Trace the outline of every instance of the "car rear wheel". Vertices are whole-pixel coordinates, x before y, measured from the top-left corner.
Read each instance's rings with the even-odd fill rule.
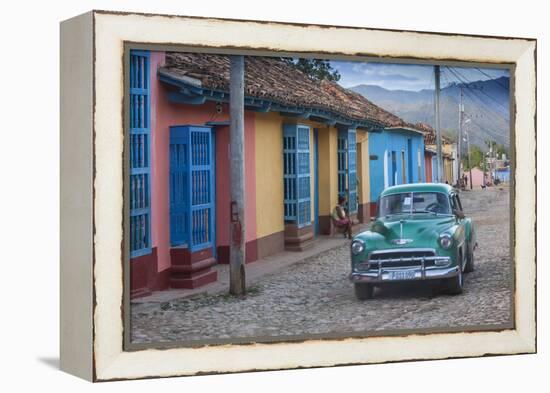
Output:
[[[364,300],[371,299],[373,296],[374,288],[372,284],[360,283],[354,283],[354,285],[355,295],[358,300]]]
[[[450,294],[455,295],[461,294],[463,291],[463,275],[462,266],[463,262],[462,253],[459,253],[458,261],[458,273],[455,277],[449,278],[447,284],[447,288]]]

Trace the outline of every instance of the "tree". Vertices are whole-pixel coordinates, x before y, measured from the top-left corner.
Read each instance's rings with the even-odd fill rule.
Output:
[[[285,62],[294,66],[299,70],[305,74],[310,78],[317,81],[325,80],[337,82],[341,77],[340,73],[332,67],[329,60],[315,59],[308,59],[302,58],[298,59],[288,58],[282,58]]]
[[[462,160],[465,170],[468,170],[474,167],[481,167],[484,161],[484,154],[482,150],[476,145],[470,145],[470,156],[468,161],[468,155],[466,154],[462,155]]]
[[[508,158],[509,156],[509,152],[507,147],[503,145],[501,145],[492,140],[487,139],[489,140],[485,140],[485,144],[488,150],[492,147],[493,154],[498,158],[500,159],[504,153]]]
[[[499,145],[497,144],[496,150],[498,159],[499,158],[501,158],[504,153],[507,156],[505,157],[509,157],[508,150],[504,145]]]

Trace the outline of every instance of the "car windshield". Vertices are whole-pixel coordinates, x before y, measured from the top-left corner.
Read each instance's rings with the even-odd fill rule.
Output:
[[[400,214],[430,213],[435,214],[451,214],[451,210],[447,194],[439,193],[440,192],[414,192],[410,193],[403,193],[387,195],[381,198],[379,206],[379,216],[384,216]]]

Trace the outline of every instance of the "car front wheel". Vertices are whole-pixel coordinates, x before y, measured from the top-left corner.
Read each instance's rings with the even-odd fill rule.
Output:
[[[463,291],[463,279],[462,262],[463,264],[462,258],[462,254],[459,254],[458,262],[458,274],[454,277],[448,279],[447,286],[449,293],[453,295],[457,295],[462,293]]]
[[[464,270],[465,273],[469,273],[473,271],[474,271],[474,245],[470,243],[470,244],[468,248],[466,259],[466,264]]]
[[[354,285],[355,295],[358,300],[364,300],[371,299],[373,296],[374,288],[372,284],[358,283],[354,283]]]

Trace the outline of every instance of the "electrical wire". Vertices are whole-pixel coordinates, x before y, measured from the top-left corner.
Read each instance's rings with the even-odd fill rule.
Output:
[[[507,124],[509,123],[509,119],[498,113],[492,110],[492,108],[486,105],[483,100],[482,100],[477,96],[473,95],[469,90],[464,90],[465,96],[471,100],[473,102],[477,102],[483,105],[487,109],[484,113],[490,116],[491,116],[498,121],[500,121],[503,123]]]
[[[489,115],[495,122],[500,123],[504,126],[509,125],[509,120],[501,116],[493,111],[493,108],[489,107],[481,98],[472,94],[466,87],[463,91],[465,93],[464,97],[469,99],[473,103],[477,101],[483,105],[484,105],[487,110],[482,113],[481,116],[484,116],[484,114]],[[456,86],[456,83],[452,84],[445,73],[442,74],[449,86],[453,85]],[[483,127],[486,128],[488,127]]]
[[[467,86],[470,82],[466,82],[458,76],[449,68],[449,70],[453,75],[454,77],[459,83],[463,89],[463,90],[472,100],[475,98],[483,105],[488,109],[488,113],[494,114],[504,121],[504,122],[509,123],[508,110],[505,111],[505,113],[500,113],[495,111],[494,108],[490,107],[487,103],[483,98],[475,93],[482,90],[472,88]],[[495,99],[489,96],[489,97],[494,100]],[[499,103],[500,106],[505,107]],[[483,93],[486,95],[488,94]]]
[[[481,73],[483,75],[487,77],[491,80],[492,80],[498,85],[508,92],[509,92],[509,86],[506,86],[502,84],[496,79],[492,76],[485,72],[481,69],[476,67],[475,69]]]
[[[468,117],[474,125],[475,124],[481,130],[482,130],[490,134],[494,137],[502,138],[504,140],[509,143],[510,140],[508,135],[504,134],[505,135],[500,134],[499,132],[481,125],[474,120],[472,118]]]
[[[478,101],[485,106],[486,109],[485,113],[489,115],[493,116],[493,120],[497,120],[505,125],[509,127],[509,121],[504,118],[494,111],[493,108],[489,107],[483,99],[477,95],[473,94],[464,84],[464,81],[460,79],[457,75],[453,74],[455,79],[461,84],[464,89],[465,97],[470,99],[472,101]],[[496,129],[486,126],[488,125],[483,126],[476,121],[475,121],[473,115],[468,116],[472,123],[476,125],[478,129],[483,130],[492,137],[496,139],[500,139],[505,141],[505,142],[509,143],[509,136],[506,134],[501,134],[501,132]],[[457,84],[449,79],[446,72],[442,73],[442,74],[448,86],[456,86]],[[453,72],[449,68],[449,72]]]
[[[464,86],[464,87],[473,91],[481,93],[501,107],[507,112],[508,112],[509,108],[506,108],[504,105],[481,89],[477,88],[477,89],[467,85],[474,83],[460,73],[457,69],[450,67],[445,67],[459,80],[467,86]]]

